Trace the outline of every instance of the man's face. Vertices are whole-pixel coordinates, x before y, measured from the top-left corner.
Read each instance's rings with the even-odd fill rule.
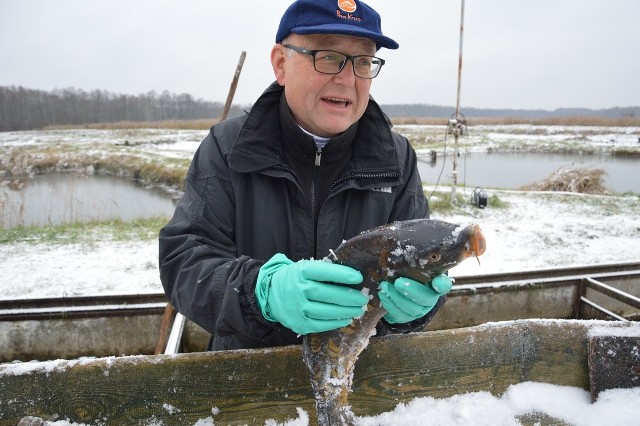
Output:
[[[369,92],[372,80],[354,76],[352,62],[348,61],[341,72],[333,75],[319,73],[314,68],[313,58],[309,55],[293,52],[280,45],[275,45],[272,51],[271,59],[277,81],[284,88],[287,101],[296,122],[307,131],[318,136],[330,137],[343,132],[362,117],[369,101]],[[347,36],[329,35],[301,35],[291,34],[284,43],[311,50],[333,50],[349,55],[376,55],[376,45],[372,40]]]

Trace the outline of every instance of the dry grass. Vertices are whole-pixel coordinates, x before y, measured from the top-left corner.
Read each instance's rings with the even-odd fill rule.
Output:
[[[609,192],[604,185],[604,180],[606,173],[603,169],[595,168],[580,168],[562,167],[555,171],[541,182],[526,185],[521,188],[523,190],[546,191],[568,192],[592,194],[605,194]]]
[[[630,118],[618,118],[584,117],[563,117],[534,119],[519,117],[466,117],[467,125],[507,125],[520,124],[543,125],[590,126],[610,126],[621,127],[640,126],[640,117]],[[62,125],[46,127],[42,130],[57,130],[81,128],[94,129],[131,129],[150,128],[192,130],[207,130],[219,121],[217,117],[210,119],[186,120],[171,120],[147,122],[141,122],[125,121],[109,123],[101,123],[78,125]],[[396,117],[391,119],[393,125],[434,125],[447,126],[448,118],[436,117]]]
[[[587,126],[606,126],[623,127],[640,126],[640,117],[628,118],[612,118],[581,116],[573,117],[555,117],[534,119],[522,117],[466,117],[466,121],[468,125],[509,125],[520,124],[543,125]],[[448,118],[424,117],[396,117],[391,119],[392,123],[396,125],[439,125],[446,126],[448,122]]]
[[[439,117],[392,117],[391,122],[395,125],[431,125],[446,126],[448,123],[448,119]]]
[[[0,181],[5,181],[9,187],[19,189],[30,176],[66,172],[107,175],[139,180],[148,185],[160,185],[179,190],[183,189],[186,172],[191,159],[166,159],[162,161],[157,161],[153,158],[127,151],[100,154],[83,152],[66,152],[58,147],[49,147],[41,152],[25,149],[16,148],[10,154],[7,161],[0,160]]]
[[[89,129],[137,129],[148,128],[167,129],[190,130],[207,130],[212,126],[218,122],[218,118],[212,119],[182,120],[170,120],[146,122],[125,121],[105,123],[98,123],[78,125],[61,125],[45,127],[43,130],[58,130],[84,128]]]

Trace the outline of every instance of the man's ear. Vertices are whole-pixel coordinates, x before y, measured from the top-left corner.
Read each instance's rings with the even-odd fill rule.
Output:
[[[271,62],[275,77],[279,85],[284,86],[285,80],[285,72],[284,67],[286,59],[286,48],[279,44],[277,44],[272,48],[271,55]]]

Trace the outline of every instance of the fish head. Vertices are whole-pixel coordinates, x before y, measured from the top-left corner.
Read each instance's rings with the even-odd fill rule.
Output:
[[[486,249],[486,243],[479,226],[475,224],[459,225],[439,220],[425,219],[414,219],[388,224],[368,230],[342,243],[326,260],[347,265],[360,271],[364,277],[363,286],[375,293],[381,280],[391,281],[399,277],[410,278],[423,283],[430,282],[432,278],[447,271],[469,257],[480,257]]]
[[[389,257],[387,262],[388,274],[393,276],[410,278],[422,282],[428,282],[434,277],[447,271],[470,257],[478,258],[486,251],[486,242],[479,225],[474,223],[461,225],[438,220],[426,219],[418,219],[409,221],[398,222],[392,228],[393,238],[388,239],[394,242],[395,246],[389,248]]]

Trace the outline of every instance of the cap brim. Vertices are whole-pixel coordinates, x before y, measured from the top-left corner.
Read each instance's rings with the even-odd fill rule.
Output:
[[[383,35],[352,25],[325,24],[325,25],[310,26],[304,27],[295,27],[291,29],[292,33],[303,35],[314,34],[335,34],[344,35],[367,38],[372,40],[376,43],[377,49],[383,47],[389,49],[398,49],[399,44],[392,39]]]

